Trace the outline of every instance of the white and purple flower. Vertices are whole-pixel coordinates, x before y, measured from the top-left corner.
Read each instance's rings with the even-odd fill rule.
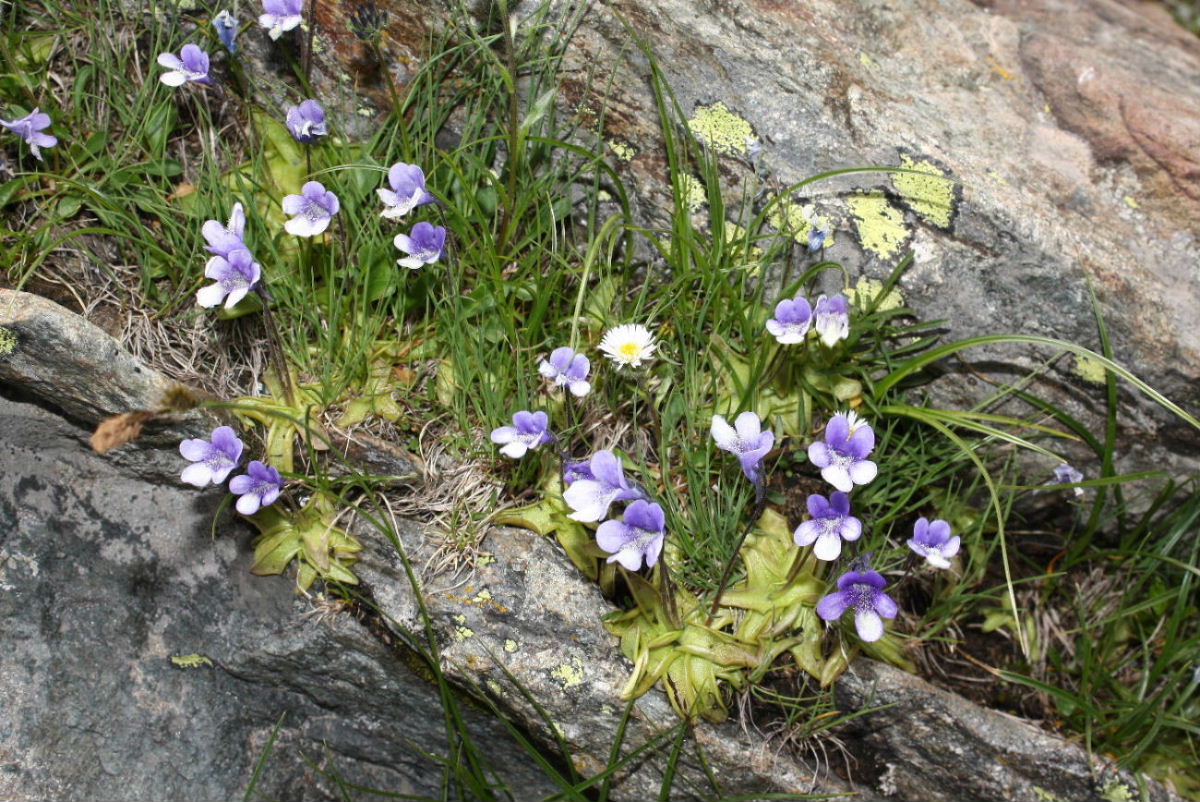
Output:
[[[302,101],[298,106],[290,106],[286,113],[286,126],[295,140],[303,144],[310,144],[328,134],[324,108],[315,100],[310,99]]]
[[[835,491],[827,498],[818,494],[808,495],[807,507],[812,519],[800,524],[794,533],[794,542],[800,547],[812,545],[814,556],[823,561],[831,561],[840,557],[843,541],[854,541],[859,539],[863,530],[861,521],[850,514],[851,509],[849,496],[845,492]]]
[[[775,310],[775,317],[766,321],[766,330],[781,344],[795,344],[803,342],[812,322],[812,307],[806,299],[798,295],[793,299],[784,299],[777,304]]]
[[[573,511],[568,517],[580,522],[595,522],[606,518],[610,506],[613,502],[641,499],[644,495],[640,489],[631,486],[625,477],[620,460],[609,450],[599,450],[593,456],[586,467],[592,478],[579,478],[573,481],[564,493],[563,498]]]
[[[217,255],[210,258],[206,265],[205,276],[217,282],[197,290],[197,304],[206,308],[217,306],[224,300],[226,309],[232,308],[256,287],[261,278],[261,269],[248,250],[242,249],[229,253],[228,258]]]
[[[265,13],[259,16],[259,24],[268,31],[268,36],[273,40],[277,40],[284,32],[294,29],[303,22],[303,14],[304,0],[263,0],[263,6]]]
[[[218,220],[207,220],[202,227],[202,234],[207,242],[207,250],[221,257],[228,258],[231,253],[237,250],[248,249],[244,239],[246,219],[241,202],[234,204],[230,218],[227,226],[222,226]]]
[[[583,397],[591,390],[591,384],[586,380],[590,370],[590,362],[584,354],[577,354],[569,347],[563,346],[552,351],[548,358],[539,364],[539,374],[553,381],[556,387],[566,387],[575,397]]]
[[[246,474],[240,475],[230,480],[229,485],[230,492],[240,497],[235,505],[238,512],[248,516],[255,514],[260,508],[273,504],[278,498],[283,485],[283,481],[278,470],[257,460],[249,462]]]
[[[183,470],[181,477],[183,482],[199,487],[204,487],[211,483],[220,485],[239,463],[243,448],[243,443],[236,435],[232,427],[222,426],[214,430],[209,441],[201,439],[186,439],[181,442],[179,449],[182,456],[194,463]]]
[[[409,255],[397,260],[397,264],[410,269],[416,269],[438,261],[443,254],[447,232],[445,227],[438,226],[422,221],[414,225],[409,235],[397,234],[394,239],[394,247]]]
[[[380,188],[375,190],[385,206],[382,216],[388,218],[400,218],[419,206],[435,202],[435,198],[426,190],[426,182],[422,167],[400,162],[391,166],[388,173],[388,181],[390,189]]]
[[[55,146],[58,141],[57,137],[42,132],[52,123],[49,115],[41,112],[38,108],[34,108],[29,114],[11,121],[0,119],[0,124],[13,133],[21,137],[29,146],[32,154],[39,162],[43,160],[39,148]]]
[[[549,416],[543,411],[531,412],[522,410],[514,414],[512,426],[498,427],[491,432],[490,438],[492,442],[504,446],[500,449],[501,453],[511,458],[518,459],[524,456],[529,450],[553,441],[553,436],[549,431]]]
[[[950,568],[950,559],[958,553],[960,546],[960,537],[951,535],[951,528],[947,521],[937,519],[931,522],[921,516],[914,524],[914,536],[906,542],[912,551],[925,558],[927,563],[935,568],[944,569]]]
[[[286,222],[284,227],[287,232],[297,236],[310,237],[322,234],[328,227],[333,215],[337,213],[340,207],[339,198],[331,191],[327,191],[320,182],[310,181],[304,184],[300,195],[286,195],[282,202],[283,213],[294,216]]]
[[[829,297],[823,295],[819,296],[813,313],[814,327],[821,340],[827,347],[831,347],[839,341],[848,337],[849,333],[849,304],[847,299],[839,293]]]
[[[899,611],[898,605],[883,590],[887,583],[880,573],[868,569],[860,572],[852,570],[842,575],[837,582],[838,590],[823,597],[816,606],[817,615],[825,621],[835,621],[851,608],[855,610],[855,625],[858,635],[864,642],[878,641],[884,634],[883,618],[893,619]]]
[[[761,479],[761,464],[763,459],[773,446],[774,436],[770,430],[762,431],[759,416],[752,411],[742,412],[736,419],[732,427],[723,416],[713,414],[711,424],[711,434],[718,448],[734,454],[738,457],[742,469],[747,478],[758,487]]]
[[[600,524],[596,532],[596,540],[601,549],[612,554],[607,559],[607,563],[618,562],[629,571],[638,571],[642,566],[643,558],[648,569],[656,564],[661,553],[665,537],[665,518],[663,510],[658,504],[639,499],[626,506],[622,521],[610,520]]]
[[[212,82],[208,75],[210,66],[209,55],[196,45],[191,43],[184,45],[178,56],[169,52],[160,54],[157,58],[157,63],[161,66],[166,67],[168,71],[160,76],[160,81],[168,86],[177,87],[189,82],[208,84]]]
[[[811,462],[820,469],[822,478],[841,492],[849,493],[855,485],[869,484],[877,475],[878,469],[875,463],[867,459],[874,447],[875,439],[872,427],[852,412],[837,414],[827,423],[824,441],[817,441],[809,445],[808,455]]]
[[[1084,474],[1074,467],[1067,463],[1062,463],[1053,470],[1053,481],[1051,484],[1057,485],[1074,484],[1084,481]],[[1076,487],[1072,489],[1077,498],[1084,496],[1084,488]]]

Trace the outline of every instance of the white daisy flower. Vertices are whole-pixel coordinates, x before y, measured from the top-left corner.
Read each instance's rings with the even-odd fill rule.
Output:
[[[599,346],[600,350],[614,362],[618,369],[625,366],[640,367],[643,361],[651,359],[656,348],[654,337],[648,328],[639,324],[625,324],[614,327],[605,333]]]

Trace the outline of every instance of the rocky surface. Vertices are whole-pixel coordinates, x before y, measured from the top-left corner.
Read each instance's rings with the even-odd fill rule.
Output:
[[[757,190],[742,137],[749,131],[764,144],[756,162],[769,187],[781,187],[826,170],[865,165],[928,164],[962,182],[952,206],[921,206],[899,181],[860,176],[822,183],[805,199],[837,229],[830,255],[859,275],[882,279],[910,249],[916,258],[900,284],[905,298],[925,319],[945,320],[948,338],[1010,332],[1057,337],[1097,349],[1099,344],[1089,298],[1090,285],[1113,335],[1117,359],[1194,413],[1200,408],[1200,247],[1200,41],[1179,28],[1161,7],[1136,0],[959,0],[779,2],[775,0],[615,0],[590,5],[567,50],[561,97],[569,110],[606,108],[603,136],[636,201],[640,222],[660,222],[672,203],[647,63],[633,44],[631,34],[645,38],[685,114],[722,150],[722,185],[732,199]],[[1200,467],[1200,434],[1129,391],[1122,393],[1123,464],[1191,472]],[[959,366],[935,388],[935,401],[960,407],[989,393],[993,383],[1017,380],[1054,355],[1042,349],[1009,347],[967,353],[971,367]],[[327,71],[370,92],[375,79],[361,70],[363,46],[347,31],[357,0],[328,0],[320,5]],[[1048,398],[1096,427],[1101,419],[1103,395],[1088,364],[1060,359],[1038,387]],[[400,82],[414,73],[432,19],[401,0],[377,0],[375,6],[391,14],[384,41]],[[742,122],[711,114],[718,102]],[[882,188],[882,196],[862,198],[857,189]],[[560,16],[578,4],[555,0]]]
[[[201,800],[235,798],[244,791],[276,723],[285,715],[257,790],[276,798],[317,801],[338,798],[329,770],[347,781],[407,794],[437,794],[440,767],[424,753],[447,754],[439,697],[415,654],[397,644],[421,645],[423,626],[410,582],[390,538],[359,527],[368,548],[358,569],[378,615],[354,615],[326,600],[301,598],[287,578],[250,576],[249,530],[218,510],[221,494],[143,478],[130,464],[88,450],[87,430],[40,406],[88,389],[68,382],[123,362],[88,363],[101,349],[52,349],[23,355],[48,382],[0,381],[0,611],[5,622],[0,651],[0,797],[7,799]],[[856,793],[858,799],[1012,799],[1045,792],[1061,799],[1093,799],[1113,781],[1134,788],[1134,779],[1089,762],[1081,749],[1002,714],[988,711],[884,665],[859,660],[838,686],[843,710],[881,706],[843,735],[854,758],[851,782],[807,764],[730,724],[696,726],[689,736],[672,799],[712,798],[700,754],[727,795],[779,792]],[[599,621],[611,607],[551,542],[526,531],[496,528],[472,576],[427,580],[422,589],[446,675],[459,687],[503,711],[544,745],[551,744],[551,725],[569,746],[573,763],[586,777],[605,766],[624,706],[616,696],[630,669]],[[556,790],[498,722],[476,705],[462,706],[477,742],[518,799],[540,798]],[[659,736],[676,721],[664,696],[656,689],[637,701],[626,735],[624,754]],[[611,799],[641,800],[658,795],[665,743],[617,779]],[[428,553],[420,523],[394,520],[393,534],[416,563]],[[132,390],[117,409],[98,399],[81,407],[101,416],[146,407],[154,398]],[[49,306],[41,317],[45,340],[79,326],[73,315]],[[128,389],[147,368],[130,364],[113,369],[112,381]],[[1151,784],[1148,799],[1170,798]],[[0,316],[0,328],[18,321]]]

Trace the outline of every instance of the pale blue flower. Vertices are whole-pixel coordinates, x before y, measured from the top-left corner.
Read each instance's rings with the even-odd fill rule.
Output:
[[[304,0],[263,0],[263,6],[265,13],[259,16],[259,24],[268,31],[268,36],[273,40],[277,40],[282,33],[293,29],[300,25],[303,21]]]
[[[181,478],[183,482],[199,487],[203,487],[209,484],[221,484],[238,465],[243,448],[243,443],[236,435],[231,426],[221,426],[214,430],[209,441],[201,439],[187,439],[181,442],[179,449],[182,456],[194,463],[182,471]]]
[[[550,432],[548,415],[543,411],[531,412],[522,410],[513,415],[513,426],[498,427],[491,432],[490,438],[492,442],[504,446],[500,449],[501,453],[511,458],[518,459],[524,456],[528,451],[546,443],[552,442],[554,438]]]
[[[914,536],[906,542],[912,551],[925,558],[928,564],[941,569],[950,569],[950,558],[956,555],[960,547],[960,538],[956,536],[951,537],[951,528],[947,521],[937,519],[931,522],[921,516],[914,524]]]
[[[415,269],[438,261],[443,253],[447,233],[445,227],[432,225],[427,222],[418,222],[412,229],[410,235],[397,234],[394,239],[394,246],[409,256],[397,260],[397,264],[411,269]]]
[[[580,522],[596,522],[606,517],[610,506],[613,502],[644,498],[643,491],[630,485],[624,474],[620,460],[609,450],[596,451],[588,464],[591,478],[582,478],[574,480],[564,493],[564,499],[573,511],[568,517]]]
[[[285,223],[285,231],[297,236],[308,237],[320,235],[328,228],[333,215],[337,213],[340,207],[339,198],[331,191],[327,191],[320,182],[310,181],[303,185],[301,195],[286,195],[282,202],[283,213],[294,216]]]
[[[234,251],[248,249],[244,240],[246,219],[241,202],[234,204],[230,218],[227,226],[222,226],[218,220],[207,220],[202,227],[202,234],[207,242],[207,250],[219,256],[226,258]]]
[[[838,293],[829,298],[824,295],[819,296],[814,311],[814,327],[823,343],[828,347],[832,347],[839,341],[848,337],[849,333],[849,305],[847,300],[842,294]]]
[[[390,189],[380,188],[376,191],[385,207],[381,215],[387,218],[400,218],[419,206],[435,202],[435,198],[426,190],[426,182],[423,170],[418,166],[400,162],[391,166],[388,173],[388,181]]]
[[[39,162],[43,160],[39,148],[55,146],[58,141],[57,137],[41,132],[51,124],[51,118],[36,107],[32,112],[22,117],[9,121],[0,119],[0,124],[23,139],[29,146],[32,154]]]
[[[177,87],[187,82],[194,82],[208,84],[212,82],[208,75],[210,66],[209,56],[195,44],[185,44],[182,49],[180,55],[169,53],[162,53],[157,58],[157,63],[161,66],[166,67],[168,71],[160,76],[160,81],[168,86]]]
[[[840,491],[848,494],[855,485],[866,485],[876,477],[878,469],[875,463],[867,459],[874,447],[875,439],[872,427],[852,412],[834,414],[826,427],[824,441],[816,441],[809,446],[808,455],[811,462],[820,469],[822,478]]]
[[[828,499],[818,494],[808,495],[807,507],[812,519],[800,524],[794,533],[794,542],[801,547],[813,545],[813,555],[822,561],[833,561],[841,555],[842,541],[857,541],[864,530],[861,521],[850,514],[851,508],[849,496],[845,492],[834,491]]]
[[[711,422],[711,434],[717,446],[736,455],[744,473],[751,482],[758,486],[761,480],[761,462],[774,445],[774,435],[770,430],[762,431],[760,418],[754,411],[745,411],[737,417],[732,427],[723,416],[713,414]]]
[[[835,621],[851,607],[855,612],[855,625],[858,635],[864,642],[878,641],[884,634],[883,618],[893,619],[899,611],[898,605],[882,590],[886,585],[885,579],[877,572],[868,569],[861,572],[852,570],[841,576],[837,583],[838,590],[823,597],[816,606],[817,615],[825,621]]]
[[[596,532],[596,540],[601,549],[612,554],[607,559],[607,563],[618,562],[631,572],[641,569],[643,558],[648,568],[655,565],[661,553],[665,536],[665,518],[663,510],[658,504],[639,499],[626,506],[622,521],[610,520],[600,524]]]
[[[302,144],[311,144],[328,133],[323,107],[315,100],[310,99],[302,102],[297,106],[290,106],[286,113],[286,126],[294,138]]]
[[[812,321],[812,308],[806,299],[798,295],[793,299],[785,299],[779,302],[775,309],[775,317],[766,321],[766,329],[781,344],[795,344],[803,342]]]
[[[239,27],[236,17],[228,10],[223,10],[212,18],[212,24],[217,34],[219,40],[231,54],[236,53],[236,38]]]
[[[217,282],[197,290],[197,304],[206,308],[217,306],[224,299],[226,309],[231,309],[251,291],[257,286],[261,278],[261,269],[248,250],[242,249],[231,252],[228,257],[214,256],[206,263],[205,276]]]
[[[228,486],[231,493],[241,496],[236,503],[237,512],[247,516],[255,514],[262,507],[272,505],[278,498],[283,485],[283,481],[278,470],[257,460],[249,462],[246,474],[240,475],[231,479]]]
[[[586,380],[590,370],[590,362],[584,354],[576,354],[571,348],[563,346],[552,351],[548,359],[541,362],[538,369],[541,375],[554,381],[556,387],[566,387],[575,397],[583,397],[591,390],[591,384]]]
[[[1084,474],[1069,464],[1063,463],[1056,467],[1053,472],[1054,480],[1051,484],[1074,484],[1084,481]],[[1082,497],[1084,494],[1084,488],[1076,487],[1072,490],[1077,497]]]

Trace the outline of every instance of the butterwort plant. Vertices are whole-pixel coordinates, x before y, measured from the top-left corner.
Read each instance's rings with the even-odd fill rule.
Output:
[[[272,505],[278,498],[283,486],[283,481],[278,470],[258,460],[252,460],[247,467],[247,472],[230,480],[229,485],[230,492],[240,497],[235,506],[238,512],[247,516],[257,513],[262,507]]]
[[[490,438],[492,442],[502,446],[499,452],[511,458],[521,459],[528,451],[555,440],[549,429],[549,421],[547,413],[540,411],[533,412],[522,410],[514,414],[512,426],[498,427],[491,432]]]
[[[334,192],[328,191],[321,182],[311,181],[304,184],[299,195],[286,195],[282,202],[282,210],[293,217],[284,223],[287,233],[302,237],[311,237],[320,235],[327,229],[333,216],[339,211],[340,203]]]
[[[837,590],[823,597],[816,606],[817,615],[827,622],[836,621],[848,610],[854,609],[856,630],[862,641],[871,642],[879,640],[884,634],[883,618],[890,619],[896,617],[899,607],[884,591],[886,580],[878,572],[871,570],[866,560],[862,560],[860,565],[843,574],[837,581]]]
[[[566,387],[573,396],[580,397],[586,396],[592,387],[587,378],[590,371],[590,362],[585,355],[576,353],[569,347],[563,346],[552,351],[548,358],[540,363],[538,369],[540,375],[553,381],[555,387]]]
[[[157,63],[169,70],[160,76],[160,81],[167,86],[177,87],[189,82],[208,84],[213,83],[209,76],[210,60],[208,54],[196,45],[190,43],[183,46],[179,55],[167,52],[157,56]]]
[[[391,166],[388,172],[388,180],[389,188],[380,188],[375,191],[385,206],[380,216],[392,219],[398,219],[418,207],[434,202],[435,198],[426,190],[426,181],[422,168],[416,165],[400,162]]]
[[[31,154],[38,160],[42,161],[40,148],[55,146],[58,141],[57,137],[42,132],[51,125],[51,119],[49,115],[42,112],[38,108],[34,108],[32,112],[22,117],[11,120],[0,119],[0,124],[13,133],[21,137],[29,146]]]
[[[287,109],[285,120],[286,126],[295,140],[303,144],[311,144],[328,134],[324,108],[316,100],[308,99],[295,106],[291,106]]]
[[[878,474],[877,464],[867,458],[874,448],[875,439],[872,427],[851,411],[834,415],[826,425],[824,441],[814,441],[809,447],[808,456],[813,465],[820,469],[822,478],[840,492],[849,493],[855,485],[869,484]]]
[[[568,517],[580,522],[595,522],[603,520],[608,514],[609,508],[613,502],[643,499],[644,495],[640,488],[634,486],[626,479],[620,460],[610,450],[600,450],[595,453],[587,464],[586,470],[590,478],[579,478],[571,482],[563,496],[572,512]]]
[[[811,519],[800,524],[794,533],[794,541],[799,547],[813,546],[813,553],[819,560],[830,561],[837,559],[841,554],[843,541],[855,541],[861,537],[863,526],[859,519],[851,515],[850,497],[847,493],[835,491],[828,498],[818,494],[810,494],[807,499],[807,506]]]
[[[665,537],[665,514],[658,504],[639,499],[629,504],[625,509],[622,521],[610,520],[601,523],[596,532],[596,540],[601,549],[610,553],[606,563],[618,562],[629,571],[640,570],[644,559],[646,567],[653,567],[657,562],[661,553]]]
[[[397,234],[394,239],[394,246],[408,256],[397,260],[398,265],[411,269],[416,269],[438,261],[443,254],[447,233],[445,227],[437,226],[421,221],[412,228],[410,235]]]
[[[759,490],[762,486],[762,462],[765,456],[772,449],[774,442],[774,434],[768,430],[762,430],[760,418],[754,411],[747,411],[738,415],[732,427],[723,416],[714,414],[711,421],[711,436],[719,448],[737,456],[743,473]]]

